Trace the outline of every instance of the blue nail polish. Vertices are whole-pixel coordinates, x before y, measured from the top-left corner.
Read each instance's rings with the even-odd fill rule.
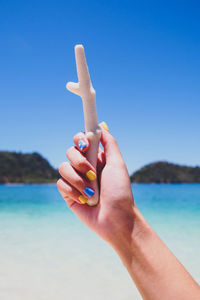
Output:
[[[87,145],[85,141],[83,140],[79,140],[78,145],[79,149],[82,150],[85,148],[86,148]]]
[[[84,192],[88,197],[92,197],[94,194],[94,190],[93,189],[89,187],[85,187]]]

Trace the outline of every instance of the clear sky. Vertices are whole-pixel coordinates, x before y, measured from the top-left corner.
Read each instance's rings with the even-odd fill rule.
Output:
[[[107,122],[111,132],[117,139],[130,172],[150,162],[161,160],[166,160],[183,164],[194,165],[200,164],[200,1],[126,1],[109,0],[43,1],[39,0],[29,1],[0,0],[0,150],[12,150],[26,152],[38,151],[43,155],[56,167],[65,159],[65,151],[72,143],[72,138],[75,133],[83,130],[83,119],[81,99],[65,90],[66,81],[76,81],[76,75],[74,55],[74,44],[84,43],[92,81],[97,94],[98,119]]]

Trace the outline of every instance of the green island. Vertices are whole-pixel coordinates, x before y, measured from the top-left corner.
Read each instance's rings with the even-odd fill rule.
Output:
[[[199,166],[195,167],[183,166],[163,161],[159,161],[161,162],[155,162],[147,165],[132,174],[130,177],[132,183],[200,183],[200,168]]]
[[[25,154],[13,152],[0,151],[0,184],[17,183],[23,183],[27,184],[40,183],[55,183],[59,176],[58,171],[51,166],[48,161],[39,154],[35,152],[31,154]]]
[[[44,183],[55,183],[60,176],[59,175],[57,170],[51,166],[49,162],[37,152],[31,153],[21,153],[4,151],[0,151],[0,184],[16,184],[21,183],[25,184]],[[135,172],[130,176],[131,183],[200,183],[200,166],[195,167],[183,166],[163,161],[155,162],[147,165]]]

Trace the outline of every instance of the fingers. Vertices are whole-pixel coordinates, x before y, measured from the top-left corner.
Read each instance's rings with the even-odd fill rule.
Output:
[[[57,186],[60,193],[66,202],[69,208],[85,223],[87,223],[89,212],[91,213],[91,210],[96,208],[94,207],[89,207],[88,205],[84,205],[85,203],[85,197],[78,192],[78,194],[77,194],[77,190],[63,179],[59,179],[57,182]],[[80,195],[79,197],[78,195],[79,193]]]
[[[118,165],[122,163],[124,163],[121,153],[118,146],[117,142],[113,136],[112,136],[108,130],[107,124],[105,122],[101,122],[103,123],[100,123],[101,130],[101,138],[100,140],[102,145],[104,149],[105,159],[106,159],[106,163],[110,163],[114,165]]]
[[[85,133],[81,132],[79,132],[79,133],[75,135],[73,139],[74,143],[79,151],[82,153],[84,153],[88,151],[90,144],[89,146],[89,141],[86,136]],[[100,147],[98,153],[97,169],[97,173],[101,171],[105,165],[105,156],[103,151]]]
[[[62,178],[57,181],[57,185],[58,189],[65,200],[70,208],[74,203],[75,202],[79,203],[80,204],[84,204],[87,202],[87,198],[82,195],[81,194],[78,190],[68,183]]]
[[[100,148],[99,149],[98,153],[97,166],[97,174],[99,174],[101,172],[105,165],[106,164],[106,160],[104,151]]]
[[[101,139],[100,139],[104,149],[104,151],[106,155],[110,155],[114,153],[112,152],[119,152],[119,149],[116,141],[112,135],[111,135],[109,131],[105,129],[105,122],[101,122],[103,123],[100,123],[101,131],[102,129],[101,135]]]
[[[95,180],[96,178],[96,171],[95,169],[86,158],[82,153],[80,153],[76,147],[72,147],[67,150],[67,153],[66,153],[69,160],[75,169],[79,172],[84,175],[91,181]]]
[[[114,165],[118,165],[122,163],[124,163],[122,156],[117,143],[115,139],[110,133],[107,124],[103,122],[99,124],[101,128],[101,137],[100,141],[103,146],[104,150],[104,155],[101,150],[99,151],[97,168],[99,171],[99,167],[101,169],[105,164],[105,162],[110,163]],[[74,142],[78,149],[82,152],[87,152],[87,151],[90,146],[89,141],[86,136],[83,132],[79,133],[74,136]]]
[[[89,142],[84,133],[83,132],[79,132],[81,133],[76,134],[73,139],[74,143],[79,150],[79,151],[83,152],[83,153],[87,151],[89,147]]]
[[[63,179],[73,187],[79,191],[84,197],[89,198],[93,196],[95,192],[90,186],[86,180],[77,173],[70,163],[66,162],[65,162],[60,165],[59,170],[60,175],[64,178]]]

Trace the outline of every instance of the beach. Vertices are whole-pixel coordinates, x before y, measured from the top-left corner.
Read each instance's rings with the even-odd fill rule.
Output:
[[[55,185],[0,185],[0,300],[7,300],[41,300],[61,300],[65,299],[86,300],[114,299],[116,300],[141,299],[134,284],[114,251],[103,241],[83,225],[71,212],[59,194]],[[200,283],[200,258],[199,254],[200,244],[200,184],[132,184],[134,197],[139,208],[149,223],[198,282]]]

